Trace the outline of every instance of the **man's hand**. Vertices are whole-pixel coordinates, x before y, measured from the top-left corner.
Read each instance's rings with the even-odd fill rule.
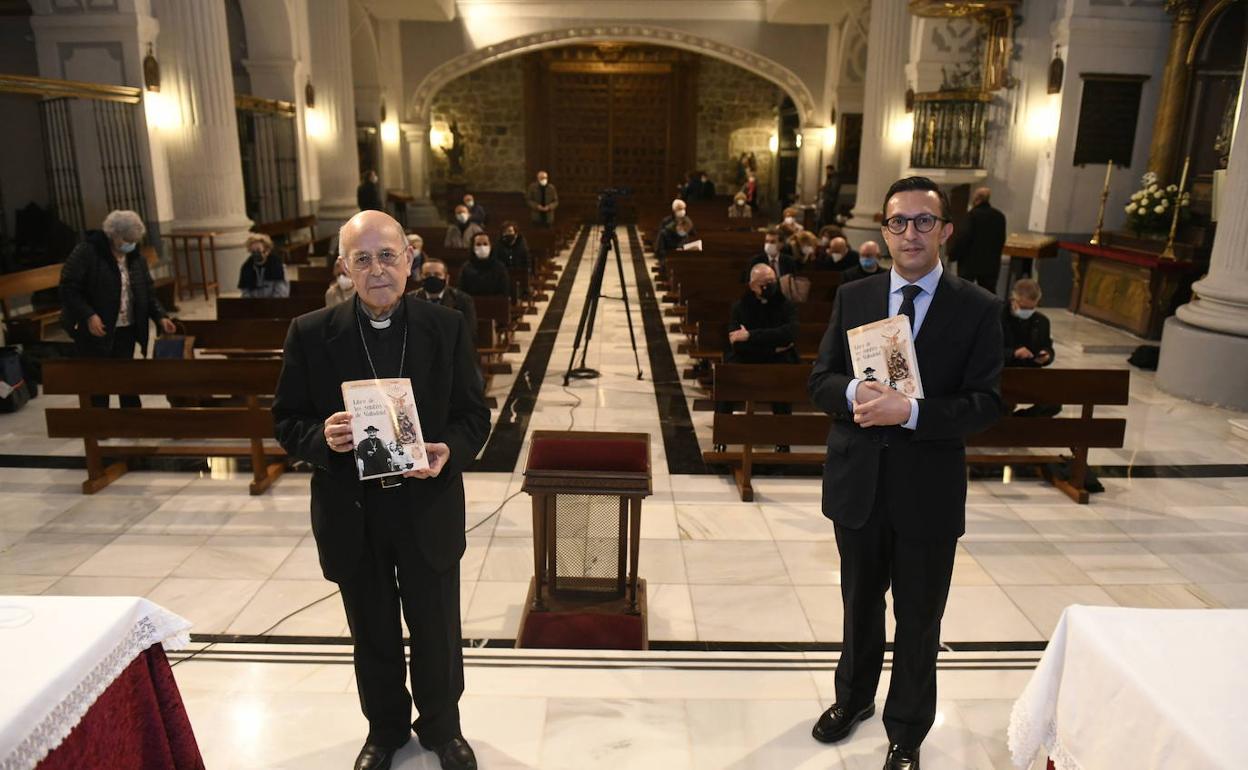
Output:
[[[742,327],[740,328],[729,332],[728,339],[731,344],[748,341],[751,336],[747,328]]]
[[[428,469],[411,470],[404,473],[403,477],[418,478],[436,478],[445,466],[450,457],[450,447],[444,443],[426,443],[425,448],[429,465]]]
[[[88,330],[90,334],[96,337],[103,337],[106,333],[105,327],[102,320],[98,314],[94,314],[87,319]]]
[[[1043,350],[1035,356],[1035,362],[1041,365],[1045,365],[1052,360],[1052,355],[1050,351],[1046,350]]]
[[[862,427],[893,426],[905,423],[910,417],[910,402],[907,397],[877,382],[864,382],[859,384],[854,405],[854,422]]]
[[[1034,358],[1034,357],[1030,350],[1026,347],[1020,346],[1015,350],[1013,354],[1016,359],[1028,360]]]
[[[354,442],[350,424],[351,414],[345,410],[332,415],[324,422],[324,437],[329,448],[333,451],[341,453],[351,452],[354,448]]]
[[[176,331],[176,327],[173,321],[167,317],[160,319],[159,325],[162,331],[167,334],[174,334]]]

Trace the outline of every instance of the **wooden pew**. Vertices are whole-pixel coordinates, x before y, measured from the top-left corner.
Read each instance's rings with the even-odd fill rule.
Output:
[[[322,286],[322,290],[327,289],[330,282],[334,280],[333,265],[324,266],[316,265],[301,265],[298,267],[297,280],[312,282],[319,282]]]
[[[10,304],[13,297],[33,294],[59,287],[62,264],[58,263],[37,268],[0,275],[0,308],[6,328],[6,339],[9,343],[38,341],[42,340],[46,327],[59,321],[61,310],[59,299],[48,302],[35,302],[33,310],[20,314],[13,314]]]
[[[217,299],[217,318],[221,320],[242,319],[266,319],[279,318],[290,320],[298,316],[325,307],[323,291],[320,297],[258,298],[239,298],[225,297]]]
[[[1004,417],[989,429],[968,439],[968,448],[1069,449],[1072,455],[1022,453],[992,454],[968,451],[967,462],[975,464],[1019,464],[1040,466],[1046,479],[1074,501],[1086,505],[1090,496],[1085,487],[1088,449],[1122,447],[1125,435],[1126,419],[1094,417],[1094,406],[1128,404],[1129,370],[1033,369],[1006,368],[1002,376],[1002,396],[1008,407],[1020,403],[1055,403],[1080,405],[1080,416],[1073,418]],[[743,501],[753,500],[752,471],[755,465],[821,465],[826,457],[825,442],[832,418],[812,410],[806,388],[811,366],[718,364],[714,368],[714,401],[745,402],[745,414],[715,414],[711,437],[715,445],[741,445],[741,450],[703,452],[705,462],[731,465]],[[752,445],[818,446],[818,451],[781,453],[752,450]],[[773,401],[794,404],[794,415],[772,415],[761,411]],[[1069,481],[1053,475],[1046,466],[1065,461],[1070,469]]]
[[[306,264],[308,255],[321,256],[328,255],[333,236],[317,236],[317,216],[307,215],[273,222],[256,224],[251,228],[255,232],[269,235],[274,241],[274,251],[280,255],[286,264]]]
[[[261,319],[250,319],[178,321],[187,335],[194,337],[193,347],[197,354],[213,356],[240,357],[281,357],[285,339],[291,322],[286,319]]]
[[[250,457],[253,469],[250,494],[262,494],[285,469],[284,459],[270,463],[267,458],[285,458],[284,450],[264,446],[264,440],[273,438],[274,426],[271,411],[259,398],[274,394],[281,365],[281,360],[107,360],[70,359],[45,361],[43,368],[43,386],[48,394],[79,395],[79,407],[46,409],[48,436],[54,438],[81,438],[84,443],[89,478],[81,485],[85,495],[95,493],[128,471],[124,458],[137,456]],[[225,395],[243,398],[243,406],[113,409],[91,407],[90,396],[112,392],[183,397]],[[230,445],[150,444],[100,447],[99,441],[107,439],[235,439],[247,443]],[[105,465],[105,457],[123,459]]]

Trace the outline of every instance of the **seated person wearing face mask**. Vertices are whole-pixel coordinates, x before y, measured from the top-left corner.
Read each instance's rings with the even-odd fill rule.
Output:
[[[753,216],[752,207],[748,204],[746,196],[743,192],[738,192],[734,198],[733,204],[728,207],[728,218],[732,219],[745,218],[747,219]]]
[[[480,225],[470,221],[470,215],[467,207],[461,204],[455,208],[455,221],[448,226],[444,242],[444,247],[451,248],[471,248],[475,235],[485,232]]]
[[[483,206],[476,202],[472,194],[469,193],[464,195],[462,201],[469,214],[469,221],[478,224],[483,228],[486,226],[487,214]]]
[[[240,268],[238,287],[243,298],[283,298],[290,296],[290,287],[285,275],[284,268],[280,258],[271,257],[272,241],[268,235],[253,233],[246,238],[245,245],[249,253],[249,257]]]
[[[1023,278],[1015,282],[1012,289],[1010,302],[1003,319],[1005,365],[1020,367],[1042,367],[1050,365],[1054,359],[1053,341],[1051,335],[1049,319],[1036,309],[1041,296],[1040,287],[1034,279]]]
[[[838,227],[834,225],[828,225],[821,227],[818,233],[818,257],[821,261],[827,258],[828,249],[833,238],[840,237],[844,237],[843,231]]]
[[[409,234],[407,237],[408,242],[412,249],[412,268],[410,277],[414,280],[418,279],[420,267],[426,257],[423,247],[423,238],[417,234]]]
[[[765,234],[765,240],[763,252],[754,256],[743,273],[741,279],[743,283],[748,282],[751,268],[756,265],[762,264],[769,265],[775,274],[780,277],[797,272],[797,265],[795,259],[790,254],[784,253],[782,246],[782,234],[779,228],[771,228]]]
[[[814,234],[808,231],[803,231],[796,234],[791,240],[792,244],[790,248],[797,263],[799,273],[804,269],[817,267],[817,254],[818,240]]]
[[[528,271],[530,266],[530,259],[526,241],[523,235],[518,233],[517,223],[511,221],[504,221],[502,227],[501,241],[493,246],[492,256],[510,269],[523,269]]]
[[[830,241],[824,259],[819,262],[819,270],[845,271],[857,265],[859,261],[859,254],[849,247],[848,241],[843,237],[833,237]]]
[[[490,238],[486,233],[480,232],[474,236],[472,243],[473,258],[464,265],[460,274],[460,283],[463,291],[474,296],[493,296],[508,295],[510,291],[510,276],[507,267],[501,262],[491,256]]]
[[[664,231],[674,223],[677,218],[687,216],[687,209],[685,201],[680,198],[673,199],[671,206],[673,212],[661,221],[655,234],[654,243],[657,251],[657,245]]]
[[[348,274],[346,266],[343,260],[339,259],[334,261],[333,270],[335,278],[330,284],[325,295],[326,307],[332,307],[352,299],[355,295],[354,283]]]
[[[695,239],[693,221],[686,216],[677,217],[670,225],[660,231],[655,248],[655,255],[661,262],[669,252],[678,250],[687,243]]]
[[[842,284],[847,283],[873,275],[881,270],[880,261],[880,246],[874,241],[867,241],[862,244],[858,253],[857,264],[843,271],[842,278]]]
[[[802,224],[797,219],[801,216],[801,211],[795,207],[789,207],[784,209],[783,216],[781,224],[790,228],[796,231],[800,231],[804,229]]]
[[[446,265],[442,260],[430,257],[425,260],[419,271],[420,287],[413,293],[417,298],[457,310],[464,316],[468,323],[469,328],[475,335],[477,327],[477,315],[472,297],[465,292],[449,285],[449,275]]]

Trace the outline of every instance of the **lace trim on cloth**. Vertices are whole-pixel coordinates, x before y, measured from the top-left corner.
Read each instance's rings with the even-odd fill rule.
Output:
[[[159,642],[167,650],[181,649],[189,645],[189,626],[185,620],[171,613],[159,612],[141,617],[134,625],[127,636],[110,651],[73,690],[67,697],[47,714],[33,731],[7,756],[0,759],[0,770],[28,770],[34,767],[64,741],[99,697],[141,653]]]
[[[1014,703],[1008,728],[1008,746],[1015,767],[1021,770],[1029,768],[1042,747],[1047,753],[1047,758],[1053,762],[1055,770],[1083,770],[1082,765],[1067,751],[1058,738],[1056,732],[1056,721],[1051,719],[1039,725],[1020,700]]]

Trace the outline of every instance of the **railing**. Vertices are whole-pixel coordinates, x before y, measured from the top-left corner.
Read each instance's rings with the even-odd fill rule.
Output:
[[[987,138],[987,115],[991,94],[979,91],[941,91],[917,94],[914,98],[914,128],[911,151],[910,164],[912,168],[967,169],[983,168],[984,154]]]

